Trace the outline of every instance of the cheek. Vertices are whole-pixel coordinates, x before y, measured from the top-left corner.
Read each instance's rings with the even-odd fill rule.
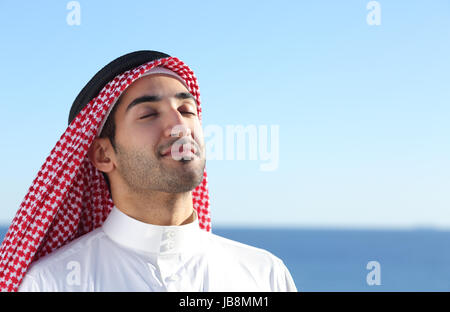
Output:
[[[157,126],[147,123],[136,123],[132,124],[124,125],[121,129],[117,129],[117,132],[120,132],[120,141],[124,144],[129,146],[142,147],[154,147],[158,140],[158,135],[160,135],[160,130]]]
[[[157,143],[160,136],[160,128],[152,125],[140,125],[134,128],[134,130],[131,137],[129,138],[131,139],[137,144],[141,145],[142,146],[155,146]]]
[[[204,141],[203,130],[199,122],[196,122],[192,129],[193,131],[193,136],[195,141],[202,145],[204,144]]]

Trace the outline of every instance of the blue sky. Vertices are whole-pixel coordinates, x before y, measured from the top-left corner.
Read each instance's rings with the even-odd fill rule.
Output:
[[[159,50],[180,58],[194,70],[199,81],[203,111],[203,125],[279,126],[279,161],[277,171],[260,171],[261,160],[207,161],[213,225],[336,227],[425,227],[450,228],[450,149],[449,145],[450,125],[450,1],[378,1],[381,7],[381,26],[369,26],[366,21],[368,1],[161,1],[80,1],[80,26],[69,26],[66,22],[68,1],[0,1],[0,67],[0,110],[0,193],[3,203],[0,212],[0,223],[9,223],[41,165],[67,126],[67,118],[72,102],[85,83],[103,66],[120,55],[140,49]]]

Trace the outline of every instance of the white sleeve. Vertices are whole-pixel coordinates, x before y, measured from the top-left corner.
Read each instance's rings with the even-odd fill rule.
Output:
[[[278,258],[278,259],[275,270],[276,275],[275,278],[275,282],[274,291],[281,292],[296,292],[298,291],[295,284],[293,279],[288,269],[282,260]]]
[[[26,274],[21,283],[19,286],[18,291],[21,292],[40,292],[41,290],[38,283],[35,278],[31,275],[30,274]]]

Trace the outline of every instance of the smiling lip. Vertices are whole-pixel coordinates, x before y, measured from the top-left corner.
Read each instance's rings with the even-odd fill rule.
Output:
[[[196,149],[193,144],[191,144],[192,146],[191,150],[189,150],[191,151],[186,153],[183,149],[183,152],[179,152],[182,154],[192,154],[196,156],[197,156]],[[166,152],[162,154],[162,158],[163,157],[171,156],[172,154],[171,149],[172,151],[172,145]],[[182,148],[182,145],[179,147]]]
[[[197,156],[194,152],[190,151],[189,151],[186,153],[180,154],[180,155],[182,159],[187,156],[191,158],[197,157]],[[162,156],[164,158],[169,158],[169,157],[173,159],[175,158],[171,157],[173,155],[170,153],[168,153]]]

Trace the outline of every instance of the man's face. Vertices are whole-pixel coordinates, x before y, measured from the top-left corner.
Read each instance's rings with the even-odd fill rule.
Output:
[[[149,190],[173,193],[187,192],[192,190],[202,182],[205,165],[205,149],[202,129],[200,124],[195,100],[183,84],[173,77],[161,74],[142,77],[135,81],[123,94],[115,115],[116,130],[115,135],[116,146],[115,163],[117,172],[125,184],[132,190],[136,192],[145,192]],[[190,148],[184,149],[190,145],[195,154],[191,154]]]

